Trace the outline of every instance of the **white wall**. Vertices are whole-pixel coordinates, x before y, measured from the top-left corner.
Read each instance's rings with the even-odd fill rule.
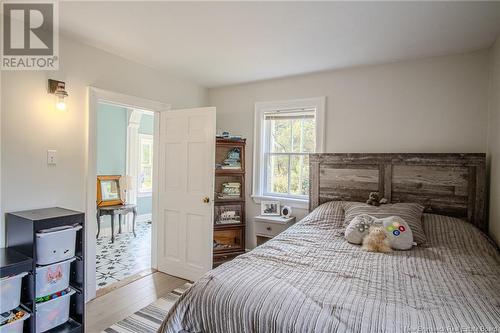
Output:
[[[487,135],[489,52],[485,50],[461,55],[438,57],[380,65],[325,72],[240,85],[209,89],[209,104],[217,108],[217,128],[240,134],[247,138],[247,177],[246,183],[248,203],[247,208],[247,246],[251,248],[254,244],[252,217],[259,214],[259,208],[250,198],[252,179],[253,125],[254,102],[327,96],[326,125],[326,152],[485,152]],[[295,210],[294,214],[300,218],[308,212]]]
[[[500,244],[500,132],[500,46],[500,35],[492,48],[491,57],[491,70],[489,95],[490,99],[489,110],[490,114],[488,136],[488,153],[490,172],[490,201],[489,208],[490,234],[495,240],[497,244]]]
[[[88,129],[86,103],[86,87],[90,85],[104,89],[169,103],[174,108],[201,106],[206,104],[206,89],[190,82],[174,78],[168,75],[97,49],[61,38],[60,43],[60,70],[56,72],[35,71],[19,72],[3,72],[1,80],[1,146],[2,152],[1,173],[1,200],[2,218],[5,212],[52,206],[58,206],[85,211],[87,136]],[[58,112],[54,110],[53,97],[46,92],[48,78],[66,81],[69,98],[69,112]],[[49,167],[46,163],[46,149],[57,149],[59,161],[57,166]],[[4,247],[4,221],[0,226],[0,247]]]

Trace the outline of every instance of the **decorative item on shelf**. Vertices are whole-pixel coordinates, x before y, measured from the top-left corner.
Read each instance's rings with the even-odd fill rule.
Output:
[[[120,180],[121,176],[117,175],[101,175],[97,177],[97,205],[100,207],[118,205],[124,204],[121,198]]]
[[[279,216],[280,214],[280,202],[278,201],[262,201],[261,204],[261,215],[268,216]]]
[[[68,94],[65,89],[65,83],[66,82],[49,79],[48,82],[48,93],[50,94],[54,94],[56,98],[55,105],[56,109],[60,111],[67,111],[68,109],[66,100],[65,100],[68,95]]]
[[[231,245],[230,244],[226,244],[220,243],[215,240],[213,242],[213,249],[227,249],[231,248]]]
[[[227,224],[237,224],[241,223],[241,215],[239,209],[238,211],[238,206],[235,206],[232,205],[228,206],[217,206],[216,209],[216,216],[215,223],[216,225]]]
[[[241,184],[236,182],[232,182],[228,183],[223,183],[222,186],[222,192],[218,194],[218,198],[221,199],[232,199],[239,198],[241,194]]]
[[[230,132],[228,131],[223,131],[222,133],[217,135],[217,137],[222,138],[229,138],[230,136]]]
[[[241,140],[242,138],[242,136],[240,135],[230,135],[232,134],[228,131],[224,131],[220,132],[218,131],[217,135],[216,133],[216,138],[228,139],[237,140]]]
[[[221,169],[232,170],[237,170],[241,169],[241,164],[240,160],[241,156],[241,151],[239,147],[234,147],[227,153],[227,157],[226,158],[220,166]]]
[[[285,218],[289,218],[291,216],[292,212],[292,211],[291,207],[284,205],[281,209],[281,216]]]

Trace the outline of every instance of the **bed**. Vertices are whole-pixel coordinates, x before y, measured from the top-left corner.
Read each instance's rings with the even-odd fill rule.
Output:
[[[209,272],[184,293],[169,312],[161,328],[161,332],[463,332],[500,332],[500,256],[497,248],[484,233],[487,229],[485,214],[485,158],[483,154],[313,154],[310,159],[310,214],[295,225],[265,244]],[[428,243],[406,251],[395,251],[389,254],[368,253],[344,240],[344,201],[365,201],[370,191],[378,191],[393,202],[418,202],[426,206],[423,223]]]

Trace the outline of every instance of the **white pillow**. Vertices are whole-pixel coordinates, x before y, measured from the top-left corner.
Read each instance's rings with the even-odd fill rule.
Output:
[[[345,232],[345,236],[348,242],[355,244],[361,244],[363,239],[368,233],[371,225],[379,225],[383,226],[388,239],[390,247],[395,250],[409,250],[413,245],[413,234],[411,229],[408,224],[400,216],[394,216],[378,219],[372,216],[365,214],[361,214],[352,219],[352,220],[347,227]]]

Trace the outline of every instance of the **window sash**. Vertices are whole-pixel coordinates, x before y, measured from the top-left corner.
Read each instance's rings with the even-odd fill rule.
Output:
[[[301,133],[300,137],[301,143],[300,152],[293,152],[293,136],[290,141],[292,151],[288,152],[272,152],[272,120],[282,120],[305,119],[315,119],[314,137],[316,142],[317,125],[316,108],[303,110],[298,109],[282,111],[284,112],[276,111],[268,112],[264,113],[263,122],[264,140],[262,161],[265,162],[260,166],[263,177],[263,182],[261,191],[264,196],[283,197],[301,199],[307,199],[309,194],[303,195],[295,194],[291,193],[291,184],[292,174],[291,170],[292,156],[304,156],[315,152],[316,148],[316,143],[314,146],[314,152],[303,152],[304,148],[303,145],[304,141],[303,126],[301,126]],[[271,156],[288,156],[287,189],[287,193],[274,192],[269,190],[269,174],[270,170],[269,169]],[[301,175],[303,171],[303,164],[300,168]],[[293,131],[289,134],[293,135]]]
[[[316,134],[317,130],[316,115],[316,109],[310,109],[306,111],[297,112],[299,111],[288,112],[284,115],[276,111],[270,112],[264,114],[264,140],[263,153],[274,153],[272,143],[272,131],[273,129],[271,125],[273,120],[287,120],[310,119],[314,119],[314,142],[312,151],[308,151],[307,153],[314,153],[316,149]],[[298,153],[304,153],[304,124],[302,121],[300,129],[300,149]],[[295,134],[293,131],[293,125],[294,124],[290,123],[290,142],[289,142],[291,151],[283,151],[283,153],[294,153],[294,146],[293,135]]]
[[[263,192],[264,196],[285,197],[301,199],[308,199],[308,194],[303,195],[291,193],[291,172],[292,156],[309,156],[309,153],[265,153],[264,160],[264,168],[263,172],[264,176]],[[268,190],[269,184],[268,182],[269,178],[269,170],[270,160],[272,156],[288,156],[288,161],[287,188],[287,192],[283,193],[270,191]],[[299,179],[304,179],[302,174],[303,170],[303,164],[300,167],[300,175]],[[299,180],[299,186],[301,186],[301,182]],[[309,178],[309,173],[306,177]]]
[[[140,156],[139,171],[139,175],[143,175],[145,169],[150,168],[151,170],[151,176],[152,178],[153,158],[153,139],[151,135],[142,134],[140,137],[140,145],[139,152]],[[144,187],[141,179],[138,179],[138,188],[140,193],[152,193],[152,187]],[[146,146],[149,151],[149,155],[147,161],[143,159],[144,155],[143,153]]]

